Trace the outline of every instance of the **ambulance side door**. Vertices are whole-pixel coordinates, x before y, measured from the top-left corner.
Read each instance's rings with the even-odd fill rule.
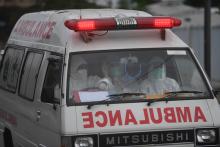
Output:
[[[60,112],[61,87],[62,62],[62,57],[61,55],[48,52],[46,52],[46,56],[41,68],[40,75],[41,79],[39,79],[36,95],[35,95],[37,100],[36,103],[36,121],[38,128],[37,132],[38,136],[38,145],[41,147],[45,147],[45,146],[49,147],[51,146],[55,147],[60,145]]]
[[[35,95],[37,87],[37,84],[40,78],[39,73],[40,68],[44,58],[44,53],[45,52],[34,49],[27,48],[26,55],[24,62],[21,73],[18,91],[18,97],[16,102],[17,102],[14,106],[12,105],[16,111],[18,120],[17,130],[16,137],[17,142],[15,146],[20,146],[24,147],[29,146],[27,147],[37,146],[37,134],[35,133],[37,129],[35,107],[36,107],[35,100],[36,102]]]

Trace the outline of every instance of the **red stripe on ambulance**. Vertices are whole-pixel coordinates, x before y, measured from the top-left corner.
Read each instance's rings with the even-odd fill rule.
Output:
[[[177,123],[198,122],[207,122],[207,120],[200,106],[196,106],[194,107],[177,107],[155,108],[144,108],[137,114],[141,117],[139,118],[136,113],[135,115],[132,110],[133,109],[126,109],[125,111],[125,115],[122,114],[122,110],[109,111],[105,112],[106,111],[88,112],[83,112],[81,115],[83,120],[83,124],[84,128],[92,128],[99,127],[101,128],[109,126],[114,126],[141,125],[153,124],[172,123]]]

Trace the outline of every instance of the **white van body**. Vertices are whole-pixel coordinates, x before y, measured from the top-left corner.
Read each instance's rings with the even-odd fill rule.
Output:
[[[218,115],[220,111],[220,107],[216,99],[209,81],[194,55],[193,50],[168,29],[166,29],[165,40],[161,39],[159,29],[128,30],[96,31],[88,42],[83,41],[81,32],[76,32],[67,28],[64,24],[66,20],[79,19],[91,19],[114,18],[118,16],[129,17],[150,17],[152,16],[142,11],[102,9],[98,10],[88,9],[86,10],[73,10],[53,11],[33,13],[23,15],[18,21],[13,29],[8,41],[1,65],[0,78],[0,146],[29,147],[77,147],[86,146],[90,147],[133,146],[168,146],[183,147],[206,146],[220,146],[219,141],[219,135],[220,119]],[[193,82],[202,82],[208,94],[204,95],[196,92],[184,92],[179,95],[185,99],[178,99],[179,93],[170,95],[177,98],[177,100],[161,101],[148,101],[154,99],[152,96],[148,99],[141,99],[141,101],[110,101],[103,99],[98,99],[98,97],[107,93],[101,92],[93,95],[94,90],[85,92],[80,100],[82,103],[68,103],[69,88],[68,83],[71,81],[69,75],[69,68],[73,68],[70,61],[74,60],[74,57],[85,53],[86,57],[93,53],[103,53],[102,56],[97,54],[97,58],[106,56],[105,52],[115,55],[119,50],[121,55],[130,51],[131,56],[136,55],[135,49],[142,55],[150,49],[153,55],[160,52],[176,59],[180,57],[185,59],[186,55],[192,57],[192,66],[198,71],[199,79]],[[45,86],[45,81],[51,76],[55,76],[55,72],[47,77],[47,72],[54,72],[49,70],[49,65],[56,67],[60,72],[59,85],[55,85],[58,90],[58,101],[53,101],[42,100],[43,95],[50,96],[50,88]],[[186,62],[185,69],[179,70],[185,73],[186,79],[192,75],[187,75],[187,70],[192,70],[191,66],[187,67],[188,63]],[[175,64],[177,66],[184,67],[182,63]],[[143,79],[136,85],[143,85]],[[143,63],[140,67],[142,73],[144,64]],[[105,61],[105,59],[96,63],[100,64]],[[165,68],[169,71],[169,65]],[[129,79],[132,81],[136,76]],[[182,81],[177,78],[176,81]],[[99,100],[90,100],[94,98]],[[127,57],[123,59],[131,59]]]

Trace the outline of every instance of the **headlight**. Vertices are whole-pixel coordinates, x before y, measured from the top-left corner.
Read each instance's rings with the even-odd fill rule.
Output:
[[[217,130],[215,129],[198,129],[197,132],[197,137],[196,135],[197,140],[197,144],[200,145],[213,145],[217,143]]]
[[[78,137],[77,139],[76,137],[75,143],[75,147],[93,147],[93,145],[94,143],[92,138],[90,137]]]

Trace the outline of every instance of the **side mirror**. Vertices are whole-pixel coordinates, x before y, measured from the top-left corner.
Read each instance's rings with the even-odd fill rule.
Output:
[[[60,104],[60,99],[56,98],[53,98],[52,101],[53,104]]]
[[[56,110],[57,110],[58,105],[60,104],[60,100],[56,98],[54,98],[52,104],[53,102],[53,109]]]

